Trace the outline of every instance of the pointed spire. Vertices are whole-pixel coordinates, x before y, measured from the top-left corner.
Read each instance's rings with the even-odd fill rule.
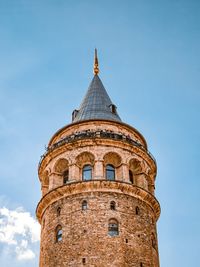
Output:
[[[97,50],[95,47],[95,52],[94,63],[94,67],[93,71],[94,75],[97,75],[99,73],[98,60],[97,54]]]
[[[93,78],[90,84],[87,92],[80,106],[79,110],[76,110],[73,112],[72,121],[75,122],[86,120],[102,119],[103,120],[121,121],[121,120],[117,112],[117,108],[116,107],[112,102],[105,89],[98,75],[96,74]]]
[[[75,122],[87,120],[93,120],[97,119],[104,120],[121,121],[121,120],[117,112],[117,107],[113,104],[102,83],[98,75],[99,71],[98,64],[97,50],[95,47],[94,68],[94,76],[90,84],[87,92],[80,106],[79,110],[74,110],[72,114],[72,122]]]

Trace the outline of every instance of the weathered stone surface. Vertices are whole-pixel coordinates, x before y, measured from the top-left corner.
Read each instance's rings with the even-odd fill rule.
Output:
[[[156,222],[160,213],[160,205],[154,196],[156,167],[156,163],[148,152],[145,139],[135,129],[122,123],[103,121],[88,121],[74,124],[65,127],[56,133],[49,143],[49,149],[39,166],[39,175],[42,187],[42,197],[37,208],[37,216],[42,226],[41,233],[40,267],[88,266],[92,267],[159,267],[156,226]],[[81,137],[80,133],[88,130],[93,131],[107,130],[124,135],[140,143],[142,147],[133,144],[122,139],[85,136]],[[117,220],[119,232],[117,236],[110,236],[108,232],[109,222],[113,219]],[[92,181],[82,181],[82,170],[85,165],[90,165],[92,169]],[[106,180],[106,164],[112,164],[115,168],[115,181]],[[78,131],[80,138],[74,139],[51,149],[52,145]],[[62,241],[56,241],[56,230],[62,228]],[[63,184],[63,175],[67,170],[68,176],[67,184]],[[87,201],[87,209],[82,210],[83,200]],[[111,201],[115,202],[116,207],[113,211],[110,206]],[[133,175],[133,184],[130,180],[130,170]]]

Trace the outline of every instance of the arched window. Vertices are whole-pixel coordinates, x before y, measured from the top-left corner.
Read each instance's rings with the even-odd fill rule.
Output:
[[[87,210],[88,207],[87,202],[85,199],[82,203],[82,210]]]
[[[108,229],[108,234],[111,236],[115,236],[119,235],[118,223],[116,219],[111,219],[109,220]]]
[[[86,165],[83,167],[82,174],[82,179],[85,181],[93,179],[92,178],[92,166],[90,165]]]
[[[115,169],[113,165],[109,164],[107,165],[106,166],[106,179],[109,180],[115,180]]]
[[[115,201],[111,201],[110,204],[110,208],[111,210],[115,210],[116,209],[116,205]]]
[[[66,184],[68,182],[69,176],[69,171],[67,170],[66,169],[63,173],[63,184]]]
[[[135,209],[136,215],[139,215],[140,211],[139,207],[137,205]]]
[[[59,226],[57,226],[56,231],[56,242],[60,242],[62,239],[62,235],[63,231],[62,233],[62,228],[59,224]]]
[[[57,216],[60,216],[61,210],[61,208],[59,206],[57,209]]]
[[[131,184],[134,184],[133,173],[130,169],[129,171],[129,180]]]

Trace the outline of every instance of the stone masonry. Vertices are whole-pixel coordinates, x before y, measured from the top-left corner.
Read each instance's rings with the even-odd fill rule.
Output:
[[[101,117],[96,110],[95,119],[87,118],[83,109],[81,113],[84,119],[73,122],[59,130],[51,139],[46,152],[40,161],[38,171],[41,184],[42,197],[37,207],[36,213],[41,226],[40,267],[62,267],[66,266],[73,267],[85,266],[92,267],[159,267],[159,262],[157,238],[156,223],[160,214],[160,206],[154,195],[156,171],[156,162],[148,150],[144,137],[134,128],[122,122],[119,117],[114,117],[116,110],[112,107],[113,119]],[[113,167],[114,179],[109,179],[109,166]],[[84,180],[85,166],[90,169],[85,171],[92,176]],[[101,90],[97,85],[94,90]]]

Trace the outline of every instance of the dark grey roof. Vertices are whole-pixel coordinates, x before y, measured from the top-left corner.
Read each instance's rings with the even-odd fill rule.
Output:
[[[94,75],[94,77],[91,82],[89,86],[88,90],[81,104],[79,109],[76,114],[77,115],[73,118],[73,122],[75,122],[92,119],[104,119],[108,120],[121,121],[120,117],[119,116],[116,111],[112,112],[111,105],[114,105],[114,109],[116,107],[115,106],[112,102],[105,89],[98,75]]]

